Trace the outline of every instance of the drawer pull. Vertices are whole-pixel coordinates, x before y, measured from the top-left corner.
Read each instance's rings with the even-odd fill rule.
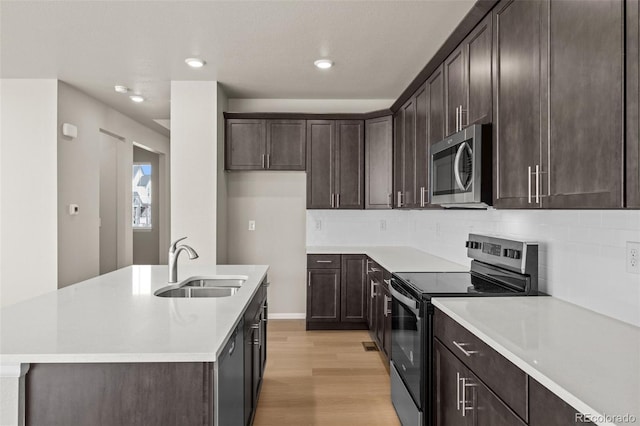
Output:
[[[385,284],[389,285],[391,284],[391,280],[389,279],[383,279],[384,283],[387,283]]]
[[[462,352],[468,357],[469,357],[473,354],[479,353],[477,352],[479,351],[471,351],[464,349],[464,346],[468,346],[470,344],[466,343],[459,343],[455,341],[453,341],[453,344]]]
[[[330,260],[316,260],[316,263],[332,263],[332,261]]]

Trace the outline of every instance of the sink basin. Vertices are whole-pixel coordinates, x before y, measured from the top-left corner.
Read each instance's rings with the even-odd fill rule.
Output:
[[[179,286],[182,287],[200,288],[221,287],[231,287],[240,288],[245,281],[244,279],[236,278],[205,278],[201,279],[197,278],[198,279],[192,279]]]
[[[221,297],[228,297],[234,294],[238,291],[238,287],[188,287],[171,288],[162,288],[155,293],[156,296],[163,297],[190,298]]]
[[[227,297],[231,296],[237,292],[249,277],[240,275],[238,276],[191,277],[184,281],[178,284],[174,284],[157,290],[154,294],[159,297],[192,298],[223,297]]]

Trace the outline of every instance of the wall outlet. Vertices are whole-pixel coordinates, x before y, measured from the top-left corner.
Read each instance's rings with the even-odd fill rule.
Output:
[[[640,242],[629,242],[629,240],[626,244],[626,268],[627,272],[631,273],[640,274]]]
[[[387,225],[386,220],[380,220],[380,231],[386,231],[387,227]]]
[[[255,231],[256,227],[256,225],[255,220],[250,220],[248,226],[248,230],[251,231]]]
[[[316,219],[315,222],[315,230],[320,231],[322,228],[322,220],[318,219]]]

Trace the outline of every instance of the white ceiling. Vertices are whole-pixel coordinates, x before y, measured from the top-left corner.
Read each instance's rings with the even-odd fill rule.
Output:
[[[390,1],[72,1],[2,1],[0,5],[0,77],[5,78],[57,78],[75,86],[118,110],[165,134],[167,130],[152,119],[169,119],[170,80],[218,80],[231,98],[370,99],[395,99],[424,66],[473,5],[474,0]],[[142,104],[133,104],[127,97],[113,91],[114,84],[123,84],[143,94],[148,100]],[[184,59],[193,56],[202,57],[208,62],[205,68],[196,71],[185,66]],[[322,56],[335,60],[335,67],[327,71],[316,70],[312,62]]]

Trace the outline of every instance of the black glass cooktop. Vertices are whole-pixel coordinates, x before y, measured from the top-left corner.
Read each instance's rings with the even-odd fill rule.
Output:
[[[433,296],[457,296],[506,295],[515,295],[522,292],[508,287],[497,284],[495,281],[467,272],[431,273],[424,272],[422,273],[400,273],[394,274],[394,278],[401,281],[403,285],[410,288],[413,293],[419,294],[426,298]]]

